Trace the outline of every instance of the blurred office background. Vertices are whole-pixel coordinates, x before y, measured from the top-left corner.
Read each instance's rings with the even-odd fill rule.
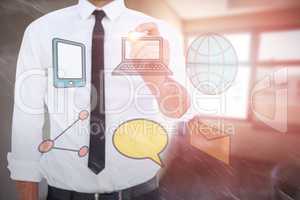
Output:
[[[147,14],[164,20],[172,24],[181,35],[183,40],[183,48],[187,51],[190,44],[199,36],[207,32],[221,34],[231,42],[237,52],[239,60],[239,68],[237,76],[232,86],[225,94],[227,99],[225,111],[211,114],[203,113],[203,111],[194,109],[190,115],[198,114],[206,118],[216,120],[235,125],[235,134],[231,137],[230,156],[230,166],[219,161],[199,150],[198,146],[204,138],[198,137],[191,138],[181,132],[177,138],[180,148],[163,176],[161,183],[162,199],[183,200],[215,199],[219,200],[230,199],[252,200],[279,199],[300,199],[300,167],[300,37],[300,0],[143,0],[126,0],[128,7],[139,10]],[[0,160],[1,164],[0,169],[1,180],[0,187],[0,199],[16,199],[14,183],[9,179],[9,173],[7,167],[6,155],[10,148],[10,134],[13,100],[13,94],[16,58],[24,30],[31,21],[53,10],[70,5],[76,4],[77,0],[1,0],[0,5],[0,90],[0,124],[1,130]],[[262,116],[273,121],[272,123],[285,127],[285,122],[274,118],[278,110],[286,111],[288,117],[286,126],[287,130],[283,133],[265,124],[260,117]],[[272,80],[270,86],[255,92],[257,83],[269,78]],[[287,106],[277,99],[282,95],[275,92],[281,89],[287,89]],[[218,105],[218,101],[202,101],[198,103],[203,108]],[[275,78],[284,79],[286,75],[287,81],[277,85]],[[47,192],[42,186],[42,196]],[[192,84],[187,85],[192,90]],[[278,73],[283,70],[283,75]]]

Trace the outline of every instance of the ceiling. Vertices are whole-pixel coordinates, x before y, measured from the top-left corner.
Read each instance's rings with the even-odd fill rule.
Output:
[[[176,12],[179,17],[185,20],[190,20],[192,19],[203,18],[221,16],[232,15],[242,13],[252,12],[259,11],[277,9],[295,6],[300,6],[300,0],[183,0],[185,1],[179,0],[165,0],[168,5]]]

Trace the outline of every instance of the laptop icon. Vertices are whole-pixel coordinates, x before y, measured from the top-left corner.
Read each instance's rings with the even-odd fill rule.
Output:
[[[142,50],[136,54],[133,59],[131,52],[131,42],[128,38],[124,37],[122,39],[122,62],[113,70],[112,75],[121,76],[125,75],[128,76],[142,75],[157,76],[161,76],[172,75],[172,73],[169,69],[163,62],[163,41],[161,37],[141,37],[138,39],[139,45],[143,46]],[[148,54],[148,53],[150,49],[151,55]]]

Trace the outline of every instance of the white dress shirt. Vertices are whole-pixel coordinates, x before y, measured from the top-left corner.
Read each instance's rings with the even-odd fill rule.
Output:
[[[141,24],[147,22],[155,22],[158,26],[162,36],[170,42],[170,68],[174,73],[173,78],[183,83],[185,67],[183,53],[179,35],[163,22],[136,11],[131,10],[125,7],[123,0],[116,0],[102,8],[107,16],[102,20],[105,31],[105,57],[106,127],[106,165],[103,171],[96,175],[87,167],[88,156],[80,158],[76,152],[53,149],[47,153],[41,154],[38,150],[39,144],[45,139],[54,138],[76,120],[80,111],[85,110],[90,111],[91,51],[92,33],[95,22],[95,18],[92,14],[96,7],[86,0],[80,0],[79,4],[52,12],[36,20],[28,26],[25,32],[18,59],[15,92],[15,100],[12,130],[12,149],[8,156],[8,167],[11,173],[11,178],[17,180],[39,182],[44,177],[49,185],[63,189],[89,193],[118,191],[145,182],[155,176],[161,167],[149,159],[132,159],[122,155],[117,151],[112,143],[112,137],[116,127],[127,120],[138,118],[145,118],[159,122],[167,129],[169,134],[173,131],[175,120],[166,118],[160,114],[156,100],[145,85],[141,77],[137,76],[112,76],[111,71],[121,63],[121,38]],[[81,43],[86,46],[86,77],[87,83],[85,87],[62,88],[55,88],[53,84],[52,51],[52,38],[59,38]],[[55,142],[56,147],[76,149],[89,145],[89,119],[77,123]],[[45,113],[49,113],[50,132],[43,136],[43,128],[45,120]]]

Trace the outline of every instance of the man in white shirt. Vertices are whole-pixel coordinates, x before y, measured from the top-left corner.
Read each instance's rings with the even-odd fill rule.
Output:
[[[15,92],[15,101],[12,130],[12,149],[8,156],[9,168],[12,179],[17,181],[17,186],[21,200],[38,200],[38,183],[44,177],[49,185],[48,200],[137,199],[149,199],[153,200],[158,198],[155,176],[161,167],[149,159],[133,159],[120,154],[113,145],[112,139],[115,128],[124,122],[133,119],[144,118],[161,123],[167,118],[172,122],[174,118],[178,119],[186,112],[190,104],[186,90],[176,80],[184,82],[184,58],[179,39],[171,28],[161,21],[125,7],[123,0],[79,0],[78,5],[73,6],[50,13],[38,19],[29,25],[25,32],[18,59]],[[164,52],[166,64],[173,73],[173,76],[149,76],[141,74],[140,76],[112,76],[112,72],[121,61],[122,55],[121,38],[132,31],[142,32],[149,37],[161,37],[165,39]],[[75,87],[57,88],[54,83],[53,54],[53,42],[54,37],[83,44],[86,50],[86,85],[82,87]],[[103,57],[104,73],[104,88],[98,92],[105,91],[102,101],[105,101],[105,133],[103,146],[104,154],[104,165],[96,170],[91,167],[90,162],[93,141],[90,135],[91,122],[93,115],[91,97],[94,74],[94,65],[99,57]],[[50,132],[47,137],[43,136],[44,117],[46,110],[49,114],[50,126]],[[50,152],[41,152],[39,147],[46,138],[59,138],[59,140],[50,140],[45,147],[52,147]],[[81,154],[82,147],[86,147],[90,144],[89,155]],[[80,120],[83,110],[92,115],[86,116],[87,120]]]

